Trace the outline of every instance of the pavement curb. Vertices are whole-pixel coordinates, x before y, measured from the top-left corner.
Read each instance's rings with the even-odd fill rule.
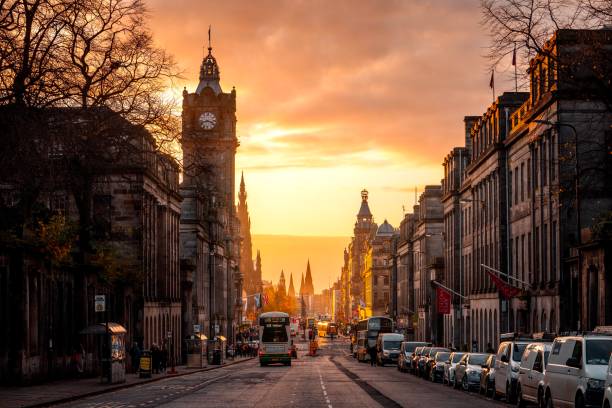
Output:
[[[202,372],[210,371],[221,368],[227,367],[249,361],[253,360],[256,357],[250,357],[240,360],[231,362],[223,365],[208,367],[191,371],[157,377],[138,382],[127,384],[120,384],[99,390],[77,395],[57,399],[28,405],[21,405],[20,408],[41,408],[70,402],[86,398],[124,389],[159,381],[161,380],[174,378]]]

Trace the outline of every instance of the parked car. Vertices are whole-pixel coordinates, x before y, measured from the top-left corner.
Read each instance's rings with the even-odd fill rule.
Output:
[[[418,368],[418,361],[420,358],[422,354],[423,350],[426,346],[419,346],[421,347],[417,347],[413,353],[412,359],[411,362],[411,371],[413,374],[417,374]]]
[[[411,370],[411,365],[414,354],[415,349],[420,346],[426,346],[431,344],[424,342],[403,341],[400,347],[400,352],[398,358],[397,367],[399,371],[405,372]]]
[[[480,392],[486,396],[495,397],[495,366],[496,354],[491,354],[485,362],[482,367],[481,379],[480,388]]]
[[[430,361],[429,374],[429,380],[433,382],[443,381],[444,373],[444,366],[450,355],[450,351],[436,351],[434,358]]]
[[[594,332],[580,335],[559,337],[554,340],[544,376],[545,397],[546,407],[561,407],[565,406],[586,407],[601,407],[603,403],[605,383],[609,359],[612,352],[612,328],[597,328]]]
[[[612,355],[611,353],[607,369],[606,380],[605,384],[603,408],[612,408]]]
[[[472,388],[480,386],[482,367],[489,355],[485,353],[466,353],[457,365],[455,369],[455,387],[460,386],[463,390],[468,391]]]
[[[431,378],[431,371],[433,367],[436,354],[439,352],[445,352],[450,353],[450,349],[442,347],[432,347],[429,351],[425,357],[424,378],[429,379]]]
[[[460,352],[454,352],[450,354],[449,359],[445,362],[444,369],[444,373],[443,382],[451,386],[455,386],[455,370],[456,366],[464,355],[466,353]]]
[[[526,347],[521,360],[517,384],[517,407],[521,408],[525,406],[529,403],[534,403],[541,407],[543,406],[544,386],[543,379],[546,366],[550,352],[552,347],[552,343],[531,343]]]
[[[401,344],[404,339],[404,335],[396,333],[382,333],[378,335],[376,347],[377,347],[377,365],[382,366],[388,363],[397,364]]]
[[[504,396],[507,402],[512,403],[516,403],[516,387],[521,359],[524,351],[528,344],[534,342],[534,338],[520,337],[514,333],[507,333],[500,336],[502,340],[507,339],[499,345],[496,357],[495,364],[495,397],[500,396]]]
[[[424,347],[421,352],[421,354],[418,359],[417,362],[417,370],[416,374],[421,377],[423,377],[425,372],[425,366],[427,359],[428,354],[431,348],[432,347]]]

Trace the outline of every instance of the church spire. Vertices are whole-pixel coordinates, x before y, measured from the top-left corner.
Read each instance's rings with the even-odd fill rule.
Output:
[[[295,289],[294,287],[293,276],[291,272],[290,274],[289,286],[288,291],[288,296],[292,298],[295,298]]]
[[[306,275],[304,283],[305,285],[304,290],[304,294],[310,295],[314,295],[314,290],[311,271],[310,264],[308,258],[307,266]]]
[[[301,276],[300,289],[300,293],[299,291],[300,296],[303,296],[304,294],[304,288],[305,290],[304,281],[304,273],[302,273]]]

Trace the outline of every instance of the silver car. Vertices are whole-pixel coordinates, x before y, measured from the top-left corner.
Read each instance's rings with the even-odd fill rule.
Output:
[[[479,388],[481,380],[482,366],[486,361],[490,354],[482,353],[468,353],[462,357],[462,358],[455,368],[455,388],[459,385],[461,386],[463,390],[468,391],[472,388]]]
[[[464,355],[464,352],[454,352],[450,354],[448,359],[444,365],[444,370],[443,383],[451,386],[455,386],[455,370],[456,366]]]

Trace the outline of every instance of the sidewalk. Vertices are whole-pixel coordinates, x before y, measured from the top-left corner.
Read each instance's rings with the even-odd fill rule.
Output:
[[[39,407],[66,402],[142,384],[169,378],[225,367],[253,359],[253,357],[242,357],[220,366],[210,366],[200,369],[189,369],[184,366],[176,366],[177,374],[153,374],[152,378],[140,378],[134,373],[126,374],[126,381],[123,383],[110,385],[106,384],[101,384],[99,378],[73,379],[49,382],[39,385],[16,387],[0,387],[0,407]]]

